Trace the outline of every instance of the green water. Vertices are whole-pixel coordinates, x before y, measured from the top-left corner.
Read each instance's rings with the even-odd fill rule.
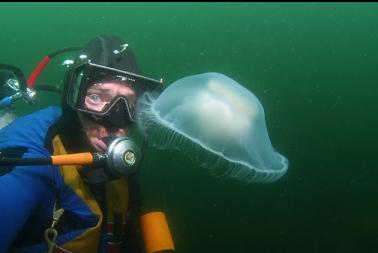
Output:
[[[377,164],[378,122],[378,3],[136,3],[55,3],[23,4],[1,3],[0,8],[1,19],[0,62],[17,65],[29,74],[43,56],[63,47],[80,46],[98,34],[113,34],[125,38],[133,48],[146,75],[164,79],[167,84],[188,75],[214,71],[228,75],[247,87],[259,98],[265,109],[268,129],[274,147],[289,159],[290,166],[287,174],[277,182],[264,185],[244,184],[231,180],[214,178],[187,157],[177,152],[149,150],[142,173],[142,187],[146,210],[158,209],[166,211],[178,253],[207,252],[378,252],[378,168]],[[60,84],[64,69],[60,64],[64,58],[57,58],[40,77],[40,83]],[[19,113],[23,114],[51,104],[59,104],[57,95],[40,94],[41,99],[33,108],[20,106]]]

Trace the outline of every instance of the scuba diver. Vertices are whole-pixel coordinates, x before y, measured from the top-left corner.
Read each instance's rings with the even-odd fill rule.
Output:
[[[140,198],[137,172],[118,173],[103,162],[85,165],[65,165],[59,166],[39,164],[27,166],[14,165],[0,166],[0,252],[143,252],[144,248],[138,218],[140,214]],[[99,154],[109,149],[115,139],[129,136],[135,125],[136,118],[135,109],[138,98],[146,91],[161,92],[163,80],[156,80],[142,76],[132,50],[125,42],[115,36],[98,36],[87,43],[79,52],[74,62],[69,68],[65,76],[61,107],[49,107],[25,116],[19,117],[0,131],[0,156],[4,157],[25,159],[83,152],[92,152]]]

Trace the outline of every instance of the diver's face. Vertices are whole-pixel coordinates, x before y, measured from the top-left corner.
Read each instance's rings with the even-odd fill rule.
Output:
[[[132,106],[135,104],[136,96],[135,91],[128,86],[125,86],[124,84],[116,82],[105,82],[103,83],[95,84],[89,88],[85,97],[85,107],[90,110],[95,111],[101,112],[109,103],[112,103],[113,99],[119,96],[123,96],[127,98],[128,103]],[[79,112],[79,117],[82,123],[84,131],[90,143],[94,149],[100,152],[106,151],[107,145],[102,138],[107,137],[120,137],[128,135],[127,125],[123,128],[118,128],[112,127],[110,129],[83,116],[83,114]]]

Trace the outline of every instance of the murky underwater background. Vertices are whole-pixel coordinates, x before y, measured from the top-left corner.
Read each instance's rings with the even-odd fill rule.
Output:
[[[164,79],[167,85],[184,76],[212,71],[223,73],[244,85],[258,97],[265,109],[267,126],[273,146],[290,160],[289,172],[277,182],[270,184],[243,184],[237,181],[213,177],[191,159],[181,153],[149,149],[141,175],[145,210],[163,210],[167,215],[178,253],[207,252],[378,252],[378,160],[377,156],[378,128],[378,3],[372,3],[0,3],[0,62],[18,66],[28,74],[45,55],[64,47],[80,46],[98,34],[112,34],[125,38],[134,49],[144,73],[148,76]],[[59,86],[65,69],[60,65],[68,55],[54,59],[40,77],[39,82]],[[59,96],[44,92],[35,106],[29,107],[19,104],[18,111],[20,116],[48,105],[59,105]]]

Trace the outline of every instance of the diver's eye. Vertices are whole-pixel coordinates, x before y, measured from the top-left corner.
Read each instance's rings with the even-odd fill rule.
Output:
[[[93,94],[88,96],[91,102],[96,103],[102,102],[101,101],[100,96],[96,95],[97,94]]]

